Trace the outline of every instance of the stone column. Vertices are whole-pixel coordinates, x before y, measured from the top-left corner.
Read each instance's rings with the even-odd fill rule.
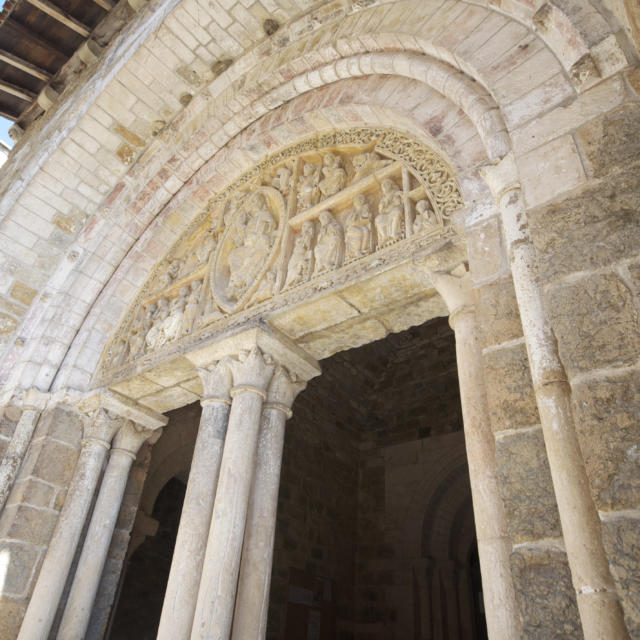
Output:
[[[230,393],[232,400],[227,434],[221,463],[219,483],[215,500],[191,637],[207,639],[228,639],[231,628],[250,489],[254,470],[259,428],[263,402],[267,396],[266,391],[275,367],[265,358],[258,347],[254,347],[249,355],[240,360],[229,360],[234,385]]]
[[[114,435],[125,419],[100,407],[88,421],[73,478],[45,557],[18,636],[18,640],[47,640],[67,578],[104,461]]]
[[[109,461],[105,471],[91,519],[57,636],[58,640],[82,640],[85,636],[95,598],[120,509],[131,467],[141,445],[151,437],[157,439],[161,433],[161,429],[150,429],[127,420],[115,436]]]
[[[256,467],[249,505],[233,624],[232,639],[237,640],[261,640],[265,639],[269,600],[279,487],[286,421],[291,415],[291,407],[296,396],[306,385],[302,382],[294,382],[283,367],[278,366],[269,386],[267,400],[264,406],[258,446]]]
[[[536,251],[530,236],[526,212],[514,157],[511,152],[498,165],[484,168],[483,174],[500,209],[534,388],[569,563],[585,640],[625,640],[629,637],[619,599],[609,568],[602,540],[601,526],[593,499],[573,420],[570,388],[550,323],[544,309],[541,288],[538,282]]]
[[[456,341],[456,352],[465,437],[483,588],[483,592],[489,638],[493,640],[508,640],[521,637],[521,627],[509,561],[512,548],[503,507],[499,492],[495,454],[495,440],[492,432],[483,373],[482,354],[477,333],[471,286],[470,275],[465,272],[463,276],[431,273],[432,283],[444,299],[450,311],[449,322],[455,333]]]
[[[229,394],[232,382],[231,371],[226,361],[221,361],[210,369],[198,368],[203,387],[202,412],[172,562],[157,636],[157,640],[186,640],[190,637],[216,491],[231,402]]]
[[[34,388],[25,392],[22,405],[22,413],[16,426],[10,442],[0,464],[0,511],[2,510],[13,486],[15,479],[32,437],[40,415],[50,396]]]

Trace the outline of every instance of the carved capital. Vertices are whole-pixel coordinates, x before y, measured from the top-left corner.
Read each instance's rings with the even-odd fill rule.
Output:
[[[243,354],[239,360],[231,359],[229,362],[229,367],[232,373],[234,388],[253,388],[265,392],[273,374],[275,366],[271,364],[271,358],[263,356],[262,351],[256,345],[245,357]]]
[[[291,415],[290,410],[297,395],[306,387],[306,383],[302,381],[295,381],[285,368],[279,365],[277,366],[269,386],[267,396],[267,403],[264,408],[270,408],[282,410],[289,416]]]
[[[459,273],[456,269],[449,273],[430,272],[431,282],[446,303],[450,313],[450,323],[453,328],[455,321],[455,317],[465,310],[473,311],[474,306],[474,302],[471,284],[470,272]]]
[[[211,367],[198,367],[197,371],[202,383],[203,390],[202,403],[213,402],[230,403],[230,391],[233,381],[230,365],[231,358],[224,358]]]
[[[114,451],[120,451],[135,459],[138,451],[144,442],[152,438],[156,440],[162,434],[162,429],[148,429],[136,424],[130,420],[126,420],[114,437],[113,446]]]
[[[497,204],[500,205],[502,197],[512,190],[516,189],[520,189],[519,176],[518,170],[513,152],[510,152],[499,162],[494,165],[486,165],[480,169],[480,174],[489,187]]]
[[[108,448],[116,432],[120,429],[124,422],[125,418],[100,406],[92,415],[87,417],[85,421],[83,444],[99,444]]]
[[[24,393],[22,405],[23,405],[23,410],[29,409],[37,411],[43,411],[51,397],[51,393],[43,392],[35,388],[31,388]]]

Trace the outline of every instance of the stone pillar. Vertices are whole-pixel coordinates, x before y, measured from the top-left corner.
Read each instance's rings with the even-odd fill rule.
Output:
[[[234,385],[231,390],[232,403],[220,469],[220,473],[211,522],[191,635],[194,640],[198,638],[228,640],[230,636],[250,494],[253,479],[262,409],[275,368],[273,360],[298,377],[306,380],[320,373],[318,363],[293,343],[273,330],[253,327],[187,355],[189,359],[198,364],[219,360],[226,356],[250,352],[238,359],[228,360]]]
[[[57,636],[58,640],[82,640],[85,636],[95,598],[120,509],[131,467],[142,444],[151,437],[157,439],[161,433],[161,428],[150,429],[127,420],[115,436],[109,461],[105,471],[91,519]]]
[[[88,420],[73,478],[45,557],[18,636],[18,640],[47,640],[56,612],[73,560],[77,546],[111,440],[124,421],[121,417],[100,407]]]
[[[538,282],[536,250],[531,239],[515,159],[510,153],[498,165],[484,168],[483,174],[499,206],[506,238],[511,268],[544,438],[573,585],[577,594],[577,601],[585,640],[625,640],[629,637],[618,596],[609,568],[602,540],[601,526],[591,492],[575,429],[571,406],[571,394],[565,370],[559,356],[556,340],[544,309],[541,289]]]
[[[202,412],[172,562],[157,636],[157,640],[186,640],[190,637],[216,491],[231,401],[229,394],[232,382],[231,371],[226,361],[221,361],[210,369],[198,368],[203,387]]]
[[[0,465],[0,511],[3,509],[12,487],[15,479],[32,437],[40,415],[50,396],[34,388],[25,392],[22,405],[22,412]]]
[[[265,639],[269,600],[279,487],[286,421],[291,415],[291,407],[296,396],[306,385],[302,382],[294,382],[283,367],[278,366],[268,389],[267,401],[264,405],[257,454],[257,459],[246,526],[232,634],[234,640],[261,640]]]
[[[487,624],[490,640],[508,640],[521,637],[521,626],[509,560],[512,548],[503,507],[499,492],[495,454],[495,441],[492,433],[483,372],[482,354],[477,333],[470,278],[470,274],[454,275],[432,273],[432,282],[447,304],[450,311],[449,322],[455,333],[456,341],[456,352],[465,437],[471,487]]]
[[[207,639],[215,638],[228,639],[230,634],[247,512],[249,493],[253,477],[262,405],[267,396],[266,391],[275,367],[263,355],[258,347],[254,347],[248,356],[241,360],[229,360],[229,366],[233,375],[232,401],[227,434],[221,464],[217,494],[215,500],[191,637]]]

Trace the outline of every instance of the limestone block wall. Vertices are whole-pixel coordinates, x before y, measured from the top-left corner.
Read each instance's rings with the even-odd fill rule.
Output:
[[[0,553],[4,558],[6,569],[2,595],[0,599],[0,637],[12,638],[16,637],[42,561],[44,557],[74,470],[79,450],[83,427],[78,413],[58,407],[43,412],[22,466],[20,476],[10,494],[6,505],[0,516]]]
[[[573,393],[573,408],[582,451],[593,495],[602,523],[602,531],[612,573],[622,599],[626,621],[633,638],[640,638],[640,560],[637,551],[640,516],[640,397],[638,381],[640,345],[640,227],[638,220],[640,181],[640,143],[637,132],[640,125],[640,105],[631,75],[620,89],[623,96],[620,106],[576,127],[570,135],[581,170],[579,184],[569,193],[533,208],[531,212],[532,234],[540,255],[541,273],[547,307]]]

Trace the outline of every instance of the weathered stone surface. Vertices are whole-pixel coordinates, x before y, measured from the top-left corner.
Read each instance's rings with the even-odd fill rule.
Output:
[[[437,295],[415,299],[403,306],[395,307],[377,316],[378,320],[393,333],[404,331],[414,326],[420,325],[427,321],[437,317],[446,317],[448,314],[448,310],[444,301],[439,295]]]
[[[27,454],[21,473],[25,475],[31,475],[51,484],[63,487],[68,486],[73,473],[78,455],[78,450],[72,447],[50,439],[46,438],[32,445]]]
[[[539,419],[526,350],[524,343],[520,343],[513,345],[493,349],[484,353],[487,394],[493,427],[496,432],[504,430],[530,427],[539,423]]]
[[[577,131],[576,138],[589,167],[591,174],[596,177],[602,177],[620,168],[624,168],[637,160],[640,155],[640,139],[637,133],[640,127],[640,104],[627,104],[586,124]]]
[[[29,583],[40,554],[39,550],[31,544],[4,540],[0,544],[0,557],[8,555],[9,561],[7,567],[2,589],[4,595],[17,597],[24,596],[28,589]],[[3,614],[0,618],[4,618],[4,609]],[[1,637],[13,637],[4,635]]]
[[[570,376],[593,369],[632,364],[636,362],[640,348],[640,326],[638,322],[638,310],[628,286],[615,272],[587,276],[577,281],[556,286],[548,292],[547,301],[548,312],[557,338],[561,358]]]
[[[616,583],[617,591],[620,596],[625,614],[625,620],[628,626],[631,636],[635,640],[640,639],[640,543],[638,539],[638,532],[640,525],[638,518],[624,517],[616,517],[602,522],[603,538],[612,574]]]
[[[481,347],[485,347],[499,344],[522,337],[522,327],[512,279],[508,277],[497,280],[479,287],[475,290],[477,303],[476,309],[478,326],[478,330],[481,337]]]
[[[558,513],[541,429],[536,429],[501,437],[496,440],[496,459],[500,483],[500,489],[504,505],[509,531],[516,543],[551,537],[561,537],[561,532]]]
[[[50,507],[52,503],[55,492],[54,488],[34,478],[28,478],[18,482],[14,486],[9,496],[7,503],[8,505],[24,503],[37,507]]]
[[[532,546],[518,548],[511,556],[512,571],[523,622],[523,638],[530,640],[579,640],[583,637],[569,569],[567,563],[566,554],[562,551],[551,548],[537,548]]]
[[[640,395],[640,379],[636,371],[624,375],[583,382],[575,386],[573,390],[576,424],[580,439],[581,447],[595,500],[598,508],[603,510],[632,509],[640,507],[640,421],[638,417],[638,399]]]
[[[17,637],[21,622],[23,618],[27,603],[22,600],[17,600],[2,594],[0,597],[0,609],[3,613],[0,617],[0,637],[7,638],[13,638]]]
[[[52,510],[37,508],[22,504],[16,506],[6,507],[0,520],[0,538],[7,538],[21,541],[37,545],[46,545],[49,540],[57,519],[57,513]]]
[[[474,282],[482,281],[495,277],[503,271],[506,265],[506,255],[502,241],[500,224],[498,218],[493,218],[466,231],[469,264]]]
[[[586,189],[579,195],[549,206],[533,210],[529,216],[533,240],[538,251],[542,282],[549,282],[573,272],[599,268],[621,259],[637,255],[640,244],[640,229],[637,213],[640,208],[640,173],[637,166],[631,165],[599,184]]]

